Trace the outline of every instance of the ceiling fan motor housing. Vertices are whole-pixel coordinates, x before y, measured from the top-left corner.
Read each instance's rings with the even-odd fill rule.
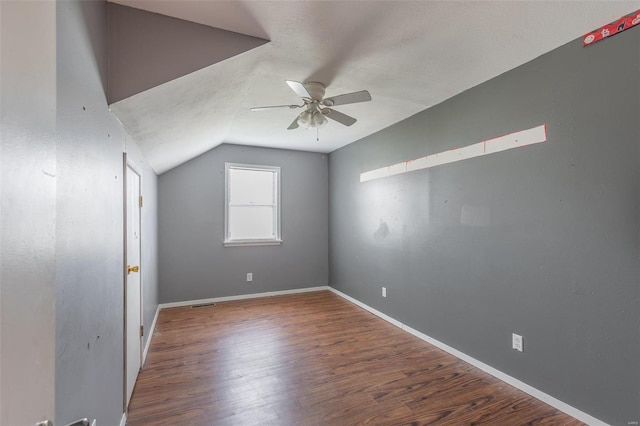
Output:
[[[314,82],[308,82],[303,84],[304,85],[312,99],[320,102],[323,98],[325,93],[325,87],[322,83]]]

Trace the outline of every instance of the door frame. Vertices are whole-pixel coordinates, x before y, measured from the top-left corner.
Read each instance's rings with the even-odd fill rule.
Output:
[[[128,190],[127,171],[130,169],[139,176],[139,189],[140,197],[142,194],[142,173],[138,166],[129,160],[126,152],[123,152],[123,412],[126,413],[128,409],[127,390],[127,381],[128,377],[127,372],[127,284],[128,277],[127,264],[128,221],[127,217],[128,209]],[[143,325],[143,297],[142,284],[143,280],[142,253],[142,208],[138,206],[140,210],[139,219],[139,248],[140,252],[139,259],[140,273],[139,271],[140,285],[140,323],[137,328]],[[143,336],[140,337],[140,368],[142,367],[143,345]]]

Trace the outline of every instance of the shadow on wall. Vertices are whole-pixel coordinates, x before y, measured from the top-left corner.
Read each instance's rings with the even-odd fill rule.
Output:
[[[80,8],[82,15],[81,21],[84,25],[84,30],[83,32],[90,43],[90,47],[93,54],[95,68],[99,75],[103,93],[106,103],[107,75],[107,18],[107,1],[80,1]],[[92,26],[88,25],[89,22],[99,22],[101,25]]]

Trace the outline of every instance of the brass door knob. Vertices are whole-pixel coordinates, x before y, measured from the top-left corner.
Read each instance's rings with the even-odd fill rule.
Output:
[[[130,274],[132,272],[139,272],[139,266],[134,266],[132,267],[128,265],[127,270],[127,274]]]

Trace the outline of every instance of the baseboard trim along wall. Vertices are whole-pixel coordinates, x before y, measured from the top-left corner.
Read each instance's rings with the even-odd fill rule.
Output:
[[[126,426],[127,420],[126,413],[123,413],[120,423],[120,425],[118,426]]]
[[[391,317],[330,286],[319,286],[315,287],[231,296],[160,304],[151,327],[149,338],[145,347],[143,358],[143,365],[149,348],[160,309],[194,305],[200,304],[221,302],[274,296],[328,290],[348,301],[360,307],[420,339],[433,345],[497,378],[571,416],[591,426],[608,426],[606,423],[527,384],[476,359],[419,331],[414,329]]]
[[[414,329],[387,315],[334,288],[329,287],[330,291],[394,325],[407,332],[435,346],[499,379],[565,413],[591,426],[608,426],[606,423],[539,390],[478,360],[421,332]]]
[[[144,366],[153,335],[160,310],[161,308],[159,304],[156,310],[154,318],[150,327],[148,331],[147,332],[147,338],[143,352],[141,367]]]
[[[257,298],[274,296],[299,293],[320,291],[323,290],[330,290],[330,286],[319,286],[315,287],[303,288],[296,289],[249,294],[203,299],[178,302],[164,303],[159,305],[159,309],[194,305],[201,304],[221,302],[239,300]]]

